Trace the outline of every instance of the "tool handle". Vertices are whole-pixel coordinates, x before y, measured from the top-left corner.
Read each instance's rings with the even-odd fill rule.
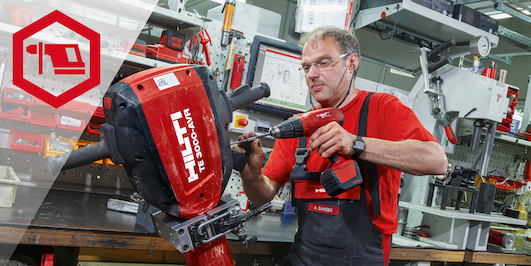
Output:
[[[270,94],[270,87],[265,83],[263,82],[259,85],[251,88],[250,89],[248,85],[244,85],[235,90],[228,98],[232,108],[232,111],[245,107],[264,97],[268,97]]]
[[[326,191],[328,195],[333,197],[338,195],[355,187],[363,182],[363,179],[358,165],[356,161],[352,159],[348,159],[342,156],[333,155],[328,159],[333,163],[332,167],[321,173],[320,181]]]
[[[203,31],[199,33],[199,35],[201,40],[200,42],[202,45],[203,51],[205,55],[206,64],[209,66],[211,65],[211,60],[208,48],[208,43],[211,42],[210,38],[205,37],[204,31]],[[208,33],[207,34],[208,36]]]
[[[85,165],[104,158],[109,158],[116,164],[124,164],[125,161],[121,155],[117,145],[115,130],[113,126],[107,123],[105,123],[100,126],[100,133],[101,141],[93,145],[89,145],[67,153],[61,154],[57,156],[51,156],[47,157],[47,164],[50,171],[54,174],[58,174],[60,170],[65,170]]]
[[[311,136],[318,128],[327,124],[331,122],[338,122],[341,126],[344,122],[344,114],[340,109],[336,108],[324,108],[304,113],[298,116],[301,121],[303,129],[303,136]]]
[[[453,144],[455,144],[457,141],[457,139],[451,127],[452,126],[446,126],[445,129],[448,140]]]
[[[206,64],[209,66],[211,65],[211,58],[209,53],[208,48],[205,44],[203,47],[203,51],[205,55]]]
[[[233,38],[230,45],[226,63],[225,70],[226,72],[231,70],[232,68],[235,53],[236,43],[237,38]]]
[[[222,10],[222,13],[225,13],[224,18],[222,29],[223,30],[230,31],[232,26],[232,22],[235,4],[235,2],[233,1],[226,1],[224,6]]]
[[[73,168],[85,165],[101,159],[111,157],[111,153],[109,150],[108,146],[104,140],[103,140],[94,145],[91,145],[66,153],[55,156],[51,156],[47,157],[47,164],[50,171],[54,174],[58,174],[60,170],[64,170]]]

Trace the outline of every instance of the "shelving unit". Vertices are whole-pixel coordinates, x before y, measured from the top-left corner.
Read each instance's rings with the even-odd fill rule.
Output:
[[[193,17],[191,14],[187,13],[185,14],[176,12],[171,10],[156,6],[153,11],[147,23],[163,28],[172,29],[180,29],[178,30],[187,29],[194,29],[198,31],[204,27],[205,22],[201,19]]]
[[[107,189],[120,191],[120,189],[133,190],[124,169],[114,165],[108,160],[98,165],[91,164],[84,168],[80,167],[60,173],[56,181],[60,183],[60,187],[80,187],[96,185]],[[108,48],[100,49],[102,68],[112,66],[119,69],[113,82],[145,69],[167,65],[168,63],[135,55],[124,53],[120,44],[123,40],[117,36],[101,34],[101,41],[109,43]],[[82,140],[98,141],[100,137],[92,132],[85,132],[91,114],[85,113],[83,118],[84,124],[83,129],[60,128],[56,126],[44,127],[34,125],[26,121],[16,121],[16,116],[10,117],[3,117],[0,122],[0,128],[5,128],[4,132],[9,133],[11,129],[36,135],[48,135],[54,132],[59,136],[80,138]],[[148,24],[166,29],[174,29],[188,31],[191,37],[203,28],[205,22],[187,13],[179,13],[156,6],[148,17]],[[77,44],[83,56],[88,54],[89,48],[88,44],[77,40],[74,35],[63,33],[59,34],[53,27],[53,31],[48,29],[38,32],[31,37],[32,42],[37,42],[61,44]],[[105,2],[99,1],[90,4],[91,12],[101,12],[105,14],[109,8],[119,8],[123,14],[134,16],[147,8],[154,8],[146,3],[117,0]],[[37,173],[46,169],[46,161],[43,157],[44,153],[39,153],[32,155],[21,154],[11,150],[8,142],[0,151],[8,160],[4,164],[14,163],[18,157],[27,158],[28,163],[34,163],[40,166],[39,170],[24,170],[31,165],[22,165],[18,167],[24,176],[26,171]],[[87,2],[74,0],[65,4],[72,10],[73,14],[79,17],[79,21],[92,20],[99,24],[105,23],[93,17],[88,13],[82,12],[87,6]],[[11,36],[23,28],[5,23],[0,23],[0,45],[9,49],[12,45]],[[107,88],[100,85],[86,93],[82,101],[90,97],[92,105],[98,104]],[[31,13],[36,15],[35,20],[46,13],[46,8],[40,9],[40,2],[27,2],[25,7],[40,12]],[[48,81],[52,86],[57,85],[56,90],[66,89],[63,84],[54,84]],[[5,68],[7,78],[11,76],[11,66]],[[136,17],[123,17],[117,17],[117,22],[122,18],[137,21]],[[9,79],[5,79],[3,85],[11,87]],[[30,174],[29,179],[40,179]],[[28,106],[24,106],[25,111],[32,109]],[[84,56],[83,61],[88,60],[88,56]],[[133,29],[123,28],[123,30],[132,31]],[[52,109],[51,116],[55,115]],[[139,27],[144,26],[143,22]],[[2,107],[6,106],[2,102]]]
[[[360,10],[355,26],[355,30],[361,28],[369,24],[377,21],[393,28],[396,20],[396,29],[403,31],[424,39],[438,43],[441,43],[453,37],[458,44],[463,43],[468,45],[469,41],[475,36],[486,35],[489,39],[493,48],[497,46],[499,40],[498,36],[491,34],[480,29],[425,7],[410,0],[404,0],[393,4]]]

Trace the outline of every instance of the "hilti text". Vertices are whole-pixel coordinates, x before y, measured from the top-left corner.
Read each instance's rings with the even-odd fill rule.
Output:
[[[170,115],[177,137],[179,145],[184,145],[185,149],[181,151],[182,156],[185,167],[189,171],[188,181],[190,183],[197,180],[199,178],[196,169],[198,169],[199,173],[203,172],[205,169],[204,161],[202,160],[197,161],[196,159],[200,159],[203,157],[201,147],[199,144],[198,135],[196,131],[195,133],[195,128],[191,114],[189,109],[184,109],[182,113],[181,110]],[[180,125],[179,120],[183,118],[183,113],[184,113],[186,121],[186,126],[182,127]],[[191,131],[188,134],[188,128]],[[195,151],[195,157],[193,156]]]

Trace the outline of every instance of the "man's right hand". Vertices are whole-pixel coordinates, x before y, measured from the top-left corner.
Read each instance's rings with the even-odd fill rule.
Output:
[[[255,139],[254,141],[250,142],[239,143],[239,144],[233,147],[233,150],[241,154],[246,154],[249,158],[248,162],[246,166],[242,172],[242,175],[250,174],[254,177],[260,176],[263,165],[264,156],[265,156],[261,147],[261,139]],[[251,137],[256,136],[256,133],[251,131],[252,132],[242,134],[237,140],[242,140]]]

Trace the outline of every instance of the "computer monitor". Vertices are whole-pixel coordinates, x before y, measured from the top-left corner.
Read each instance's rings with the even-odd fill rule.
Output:
[[[308,89],[303,72],[300,70],[301,64],[302,50],[300,46],[291,44],[257,35],[254,38],[251,48],[249,66],[246,79],[246,84],[252,87],[264,82],[269,85],[271,92],[270,96],[257,101],[259,106],[253,105],[249,109],[261,109],[261,111],[279,114],[284,116],[306,111],[312,108],[310,101],[311,94]]]

